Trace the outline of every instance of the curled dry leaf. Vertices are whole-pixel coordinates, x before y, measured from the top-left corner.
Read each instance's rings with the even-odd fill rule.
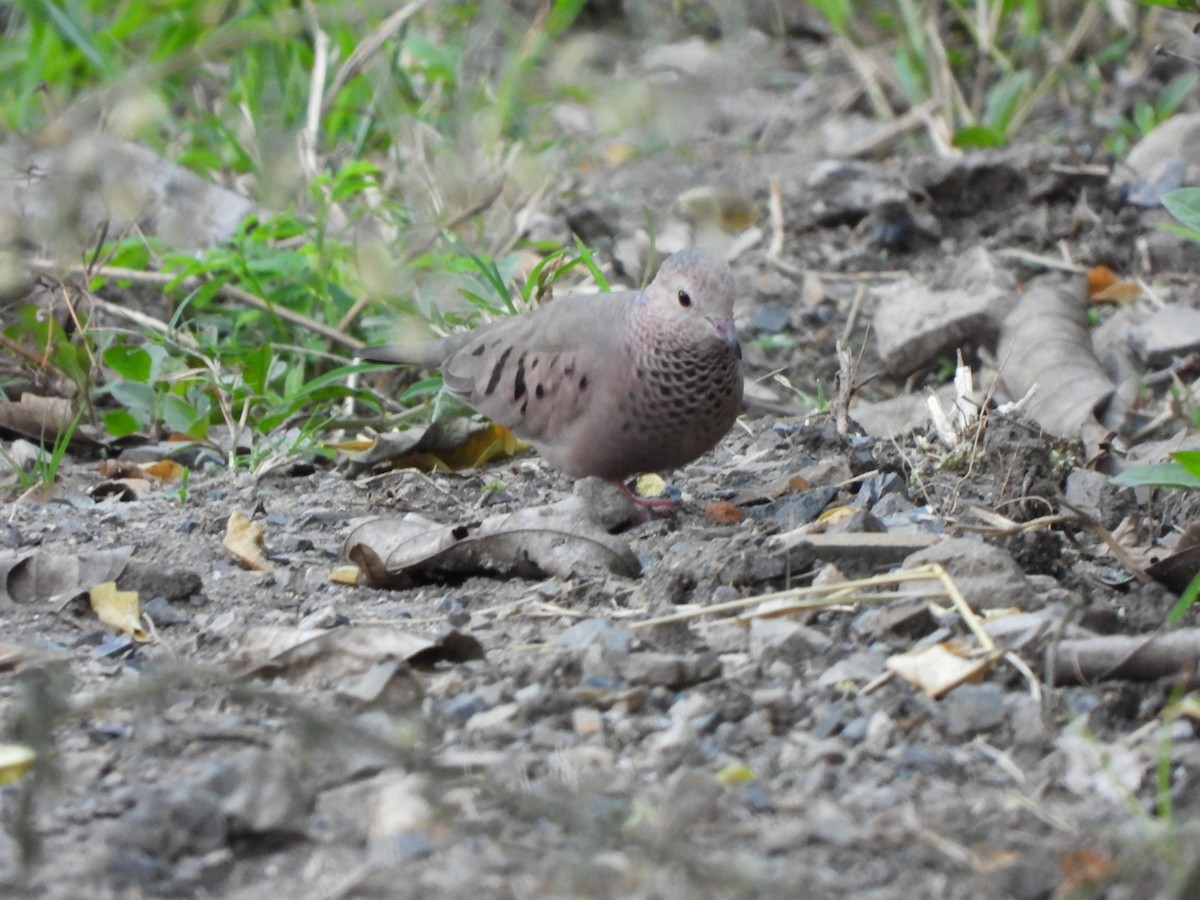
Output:
[[[235,511],[229,518],[223,544],[237,559],[245,567],[256,571],[269,572],[274,571],[274,566],[267,560],[262,550],[264,535],[264,530],[261,524],[250,520],[243,514]]]
[[[21,395],[19,402],[0,402],[0,426],[9,429],[33,440],[51,444],[69,430],[75,416],[70,401],[62,398],[38,396],[26,393]]]
[[[1027,414],[1050,433],[1070,437],[1077,436],[1085,424],[1096,419],[1098,410],[1111,397],[1114,387],[1095,355],[1088,330],[1086,290],[1082,279],[1077,279],[1067,283],[1043,281],[1034,284],[1005,321],[997,352],[1002,362],[1001,376],[1008,394],[1021,398],[1036,384],[1037,390],[1026,408]]]
[[[84,433],[89,426],[75,423],[75,411],[71,402],[62,398],[40,396],[26,393],[16,402],[0,402],[0,427],[16,433],[47,447],[70,434],[70,447],[77,448],[81,446],[100,447],[100,443]]]
[[[1200,523],[1190,524],[1179,538],[1173,550],[1147,566],[1146,570],[1147,574],[1176,593],[1182,593],[1200,570]]]
[[[336,628],[331,630],[275,627],[255,627],[248,630],[240,640],[239,655],[248,675],[284,674],[311,683],[329,683],[362,676],[384,659],[401,660],[415,666],[428,666],[443,661],[456,662],[484,658],[483,646],[474,638],[454,630],[436,638],[389,626],[371,625]]]
[[[591,518],[588,506],[574,495],[558,503],[495,516],[479,521],[446,526],[416,516],[371,518],[354,528],[343,545],[343,556],[361,567],[367,583],[377,587],[402,588],[423,580],[435,580],[446,575],[485,574],[534,578],[567,577],[581,570],[599,569],[635,578],[640,572],[640,563],[626,543],[608,533]]]
[[[117,549],[70,555],[37,551],[26,554],[0,557],[0,597],[11,602],[54,601],[69,599],[103,582],[116,580],[126,569],[133,551],[132,546]]]

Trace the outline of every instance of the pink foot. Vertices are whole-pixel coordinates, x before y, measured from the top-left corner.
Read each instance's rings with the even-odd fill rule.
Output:
[[[622,480],[612,480],[614,484],[630,497],[639,511],[653,517],[666,517],[671,516],[678,512],[680,506],[679,502],[666,497],[648,498],[642,497],[633,492]]]

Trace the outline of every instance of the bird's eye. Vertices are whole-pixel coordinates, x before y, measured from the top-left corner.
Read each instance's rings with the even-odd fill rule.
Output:
[[[690,308],[692,305],[692,299],[687,291],[680,289],[677,294],[677,298],[680,304],[684,308]]]

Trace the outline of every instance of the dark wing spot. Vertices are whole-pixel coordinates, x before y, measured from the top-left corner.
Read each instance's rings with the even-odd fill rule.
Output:
[[[474,357],[480,356],[484,353],[486,348],[485,344],[482,342],[476,346],[470,355]]]
[[[530,364],[529,368],[530,372],[536,371],[540,358],[534,357]]]
[[[535,392],[535,397],[539,400],[543,399],[545,395],[545,390],[544,385],[540,383],[536,385]]]
[[[502,376],[504,367],[513,349],[511,346],[504,350],[496,362],[490,375],[488,383],[485,389],[485,396],[491,396],[497,387]]]
[[[520,408],[520,413],[523,418],[526,413],[528,404],[528,400],[525,400],[522,404]]]
[[[568,376],[568,377],[573,375],[575,371],[575,363],[572,361],[565,366],[564,370],[564,374]]]
[[[580,392],[586,392],[588,388],[589,381],[587,376],[583,375],[579,380],[579,388]]]
[[[513,398],[514,402],[522,398],[526,394],[525,365],[526,353],[522,353],[518,359],[517,369],[514,381],[514,394]]]

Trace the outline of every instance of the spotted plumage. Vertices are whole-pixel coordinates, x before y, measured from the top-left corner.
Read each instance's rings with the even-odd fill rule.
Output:
[[[446,389],[488,417],[530,441],[549,463],[572,477],[597,476],[617,480],[632,474],[678,468],[708,451],[726,434],[740,411],[742,396],[741,356],[732,322],[734,279],[725,262],[690,248],[670,256],[645,290],[564,297],[534,311],[420,345],[367,348],[362,359],[440,368]]]

